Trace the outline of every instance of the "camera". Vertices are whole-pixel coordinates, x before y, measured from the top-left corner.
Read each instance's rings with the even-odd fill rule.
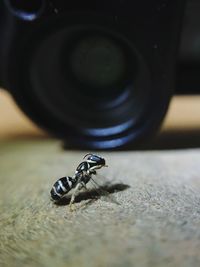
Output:
[[[0,85],[9,91],[23,111],[37,124],[60,139],[65,140],[71,147],[87,149],[109,149],[135,147],[149,138],[160,125],[165,115],[173,90],[176,58],[180,35],[184,4],[184,0],[142,0],[138,1],[128,0],[93,1],[89,0],[84,1],[76,0],[71,1],[61,0],[52,1],[44,0],[2,0],[0,6],[0,34],[1,38],[0,51]]]

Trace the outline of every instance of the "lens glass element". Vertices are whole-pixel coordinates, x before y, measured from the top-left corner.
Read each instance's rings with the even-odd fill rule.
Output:
[[[134,46],[135,45],[119,33],[100,27],[96,27],[89,25],[75,25],[67,28],[63,27],[45,36],[37,47],[32,55],[30,74],[30,83],[34,93],[48,113],[53,115],[63,126],[64,132],[68,129],[72,129],[81,135],[91,137],[98,137],[103,136],[106,138],[110,135],[118,135],[134,126],[143,115],[149,95],[149,73],[143,59]]]

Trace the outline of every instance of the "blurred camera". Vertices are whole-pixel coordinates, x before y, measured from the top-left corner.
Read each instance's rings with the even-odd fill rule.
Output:
[[[96,1],[88,0],[84,1],[76,0],[71,1],[61,0],[2,0],[0,4],[0,34],[1,38],[0,51],[0,85],[9,91],[23,111],[37,124],[57,137],[67,141],[73,147],[91,149],[109,149],[135,146],[148,139],[160,125],[165,114],[173,91],[176,58],[180,34],[184,4],[184,0],[142,0],[138,1],[124,0]]]

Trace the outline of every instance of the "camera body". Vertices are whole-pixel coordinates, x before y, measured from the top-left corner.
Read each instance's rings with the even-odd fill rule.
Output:
[[[63,0],[51,1],[46,0],[28,1],[3,0],[0,5],[0,34],[1,38],[0,51],[0,85],[8,90],[21,108],[34,122],[54,135],[66,141],[72,147],[92,149],[110,149],[135,146],[148,139],[159,126],[166,112],[173,90],[175,67],[184,4],[182,0],[147,0],[133,1],[129,0],[93,1],[89,0],[85,1],[75,0],[71,2]]]

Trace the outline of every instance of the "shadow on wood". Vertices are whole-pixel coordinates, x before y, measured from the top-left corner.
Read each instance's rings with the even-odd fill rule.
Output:
[[[100,188],[96,188],[88,189],[88,190],[84,192],[80,192],[76,197],[75,199],[75,203],[81,202],[83,200],[87,200],[98,199],[102,196],[106,196],[110,194],[117,193],[115,192],[123,191],[129,188],[130,186],[126,184],[118,183],[119,184],[106,185],[98,187]],[[72,194],[68,195],[67,195],[57,202],[54,204],[61,206],[67,205],[70,203],[71,195]]]

